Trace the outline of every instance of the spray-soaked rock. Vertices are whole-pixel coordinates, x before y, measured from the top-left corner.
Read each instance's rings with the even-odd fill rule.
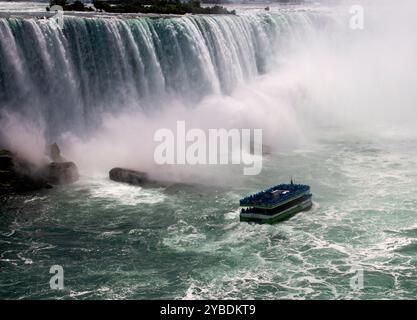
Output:
[[[13,167],[13,155],[10,151],[4,150],[0,150],[0,170],[7,170]]]
[[[125,183],[138,186],[150,188],[167,188],[166,191],[172,190],[177,191],[181,188],[195,188],[199,185],[195,184],[190,184],[181,182],[158,180],[152,179],[147,173],[139,171],[123,168],[117,167],[109,170],[109,178],[114,181],[119,182]]]
[[[43,174],[48,182],[55,185],[62,184],[69,184],[74,182],[78,180],[79,176],[78,169],[74,162],[68,161],[61,155],[61,151],[57,143],[54,143],[46,147],[46,154],[48,155],[52,162],[46,166],[43,170]]]
[[[50,158],[52,162],[66,162],[66,159],[61,156],[61,152],[59,147],[56,142],[52,144],[47,147],[46,153]]]
[[[0,150],[0,194],[19,193],[39,190],[46,188],[51,188],[51,185],[40,175],[34,170],[34,165],[23,159],[18,157],[10,151],[4,150]]]
[[[109,178],[114,181],[128,183],[128,184],[137,185],[143,185],[149,183],[150,181],[146,173],[138,171],[122,168],[114,168],[110,170],[109,174]]]
[[[57,185],[60,184],[69,184],[74,182],[79,179],[79,175],[77,167],[74,162],[52,162],[47,166],[46,171],[46,178],[49,183]]]

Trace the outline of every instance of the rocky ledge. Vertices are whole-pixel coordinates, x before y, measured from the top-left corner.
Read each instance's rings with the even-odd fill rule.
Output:
[[[68,184],[76,182],[79,178],[78,170],[74,162],[52,162],[47,166],[46,171],[46,178],[48,182],[54,185],[64,184]]]
[[[0,150],[0,194],[15,193],[28,192],[51,187],[47,180],[43,178],[40,174],[35,172],[34,166],[28,162],[7,150]]]
[[[61,154],[61,152],[59,147],[56,143],[52,143],[47,149],[47,154],[52,161],[43,170],[43,174],[48,182],[54,185],[75,183],[79,179],[79,175],[77,167],[74,162],[69,161],[64,158]]]
[[[46,188],[52,188],[52,185],[67,184],[73,183],[79,179],[79,175],[77,167],[74,162],[68,161],[62,157],[58,146],[55,142],[47,148],[46,153],[52,162],[43,166],[39,167],[20,157],[16,154],[7,150],[0,150],[0,194],[20,193],[25,192],[34,191]]]

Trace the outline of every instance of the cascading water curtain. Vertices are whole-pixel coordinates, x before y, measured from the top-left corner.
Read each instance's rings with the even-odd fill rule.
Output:
[[[187,16],[179,18],[148,18],[124,19],[66,17],[63,30],[53,28],[45,21],[33,19],[0,18],[0,107],[2,111],[8,110],[45,124],[47,135],[55,135],[65,131],[75,131],[82,132],[100,122],[100,116],[105,112],[118,112],[126,108],[150,110],[158,108],[171,98],[180,99],[190,107],[208,94],[228,94],[239,84],[267,71],[275,55],[285,48],[289,41],[309,30],[317,19],[317,14],[305,12],[284,12],[280,13],[261,13],[238,16]]]

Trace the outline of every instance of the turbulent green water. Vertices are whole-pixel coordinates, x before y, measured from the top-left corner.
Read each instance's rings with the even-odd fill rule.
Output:
[[[417,227],[415,180],[417,176],[417,141],[399,137],[381,140],[340,135],[336,138],[323,139],[314,147],[285,154],[267,156],[261,177],[245,179],[242,184],[224,187],[183,186],[155,189],[142,189],[112,182],[104,178],[84,179],[70,187],[55,189],[51,192],[19,197],[1,207],[0,297],[5,298],[71,298],[84,299],[107,298],[343,298],[415,298],[417,291],[416,259]],[[298,214],[287,222],[275,225],[255,225],[239,222],[237,204],[241,196],[287,179],[294,173],[312,186],[315,207],[310,211]],[[65,273],[65,290],[55,291],[49,289],[49,268],[55,264],[63,265]],[[362,267],[364,274],[364,289],[357,291],[351,288],[352,267]]]

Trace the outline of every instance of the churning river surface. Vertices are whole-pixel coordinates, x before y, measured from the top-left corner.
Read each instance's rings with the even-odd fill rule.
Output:
[[[0,17],[0,104],[2,132],[12,146],[37,145],[58,140],[66,155],[80,166],[81,178],[77,183],[34,193],[0,198],[0,298],[7,299],[323,299],[411,299],[417,297],[417,139],[413,128],[417,98],[415,94],[417,39],[413,28],[405,28],[398,34],[391,28],[380,37],[369,37],[377,26],[353,35],[346,27],[347,23],[331,10],[274,8],[268,13],[261,8],[244,7],[237,16],[191,16],[170,19],[65,17],[65,27],[61,32],[34,18],[17,16]],[[274,149],[263,157],[263,170],[259,176],[246,176],[232,165],[219,167],[215,178],[207,179],[209,172],[204,166],[197,168],[207,177],[158,188],[143,188],[109,181],[107,173],[111,166],[135,164],[137,154],[148,152],[144,141],[149,122],[158,123],[158,117],[175,121],[190,113],[189,122],[207,127],[264,128],[265,143]],[[310,184],[313,195],[314,207],[278,225],[262,225],[239,222],[239,198],[288,180],[292,177],[296,182]],[[51,290],[49,270],[55,264],[64,268],[64,290]],[[168,112],[174,103],[182,115]],[[36,11],[36,6],[26,4],[25,11]],[[363,276],[363,283],[352,281]],[[31,140],[39,131],[42,136]],[[100,170],[89,170],[97,164]],[[380,125],[372,121],[386,120]]]
[[[0,225],[1,265],[0,296],[4,298],[75,298],[79,299],[112,298],[190,299],[201,298],[304,298],[311,299],[358,298],[364,299],[415,298],[417,291],[416,257],[417,239],[416,193],[417,165],[417,141],[398,138],[383,143],[354,137],[341,137],[324,141],[312,149],[268,156],[261,176],[248,178],[239,186],[229,187],[185,186],[145,189],[112,182],[105,178],[84,178],[70,187],[54,188],[51,192],[15,197],[1,206],[2,216]],[[239,222],[237,202],[244,195],[287,179],[295,173],[311,186],[314,196],[314,206],[311,211],[300,213],[288,221],[274,225],[255,225]],[[49,289],[49,268],[56,264],[64,266],[65,288],[62,292]],[[363,290],[353,290],[349,284],[357,269],[363,269]]]

